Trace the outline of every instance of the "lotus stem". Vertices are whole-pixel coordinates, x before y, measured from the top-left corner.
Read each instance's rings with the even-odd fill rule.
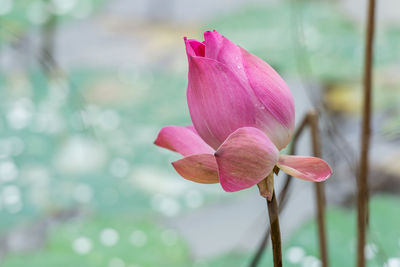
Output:
[[[325,223],[325,197],[324,184],[323,183],[315,183],[316,200],[319,243],[322,266],[327,267],[328,265],[328,259]],[[321,146],[319,139],[318,114],[314,111],[309,111],[304,117],[294,134],[292,143],[289,154],[294,155],[296,154],[297,140],[303,132],[307,125],[311,127],[313,155],[317,157],[321,157]],[[253,259],[250,264],[250,267],[256,267],[261,259],[261,257],[267,246],[269,237],[272,232],[272,228],[268,228],[266,233]],[[289,190],[291,179],[291,175],[286,175],[285,183],[279,198],[278,216],[283,209],[287,201],[287,193]],[[275,198],[275,193],[273,193],[273,198]]]
[[[371,124],[371,106],[372,84],[372,77],[373,71],[372,67],[373,53],[373,45],[375,21],[375,0],[369,0],[368,4],[365,45],[364,72],[364,101],[362,117],[362,126],[360,166],[358,185],[357,209],[358,213],[357,220],[357,267],[363,267],[366,265],[364,249],[366,241],[366,234],[368,211],[368,196],[369,192],[368,185],[368,161],[370,140]]]
[[[257,267],[268,244],[268,241],[270,237],[270,228],[267,228],[266,232],[249,266],[252,267]],[[306,115],[303,119],[293,135],[292,143],[290,147],[289,155],[295,155],[296,153],[297,142],[299,137],[304,130],[307,125],[308,121],[308,116]],[[282,190],[279,195],[279,199],[278,214],[283,210],[287,201],[288,192],[290,188],[291,182],[292,180],[290,175],[286,174],[284,186]]]
[[[316,198],[317,216],[319,244],[320,255],[322,264],[323,267],[328,267],[328,259],[326,234],[325,223],[325,198],[324,181],[319,183],[314,183],[315,189]],[[308,113],[309,123],[311,129],[313,153],[315,157],[321,157],[321,148],[319,136],[318,116],[316,112],[312,111]]]
[[[268,210],[270,225],[271,238],[273,254],[273,259],[274,267],[281,267],[282,265],[282,258],[281,241],[281,237],[279,221],[279,214],[278,205],[276,199],[276,195],[274,191],[272,197],[271,201],[267,200]]]

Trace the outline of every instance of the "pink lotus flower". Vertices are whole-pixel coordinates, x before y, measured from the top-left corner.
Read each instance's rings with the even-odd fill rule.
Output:
[[[284,80],[265,62],[235,44],[215,31],[208,31],[204,33],[205,42],[201,42],[193,39],[184,38],[189,65],[187,99],[193,126],[167,126],[161,130],[155,142],[159,146],[180,153],[184,158],[172,163],[177,172],[186,179],[200,183],[220,183],[225,191],[232,192],[251,187],[261,182],[272,172],[275,166],[292,176],[305,180],[318,182],[326,180],[332,172],[328,164],[319,158],[298,156],[280,155],[279,151],[288,145],[294,130],[294,103],[292,95]]]

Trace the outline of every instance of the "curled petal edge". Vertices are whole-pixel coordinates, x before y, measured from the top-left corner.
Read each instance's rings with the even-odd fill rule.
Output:
[[[217,168],[217,164],[215,158],[212,154],[198,154],[194,155],[191,155],[179,160],[171,163],[178,173],[184,178],[191,181],[204,184],[210,184],[219,183]]]
[[[321,159],[316,157],[297,156],[287,155],[280,155],[277,165],[281,170],[290,175],[297,178],[304,180],[316,182],[320,182],[324,181],[330,177],[332,173],[332,169],[330,167],[328,163]]]
[[[172,151],[177,152],[184,156],[195,154],[213,154],[214,150],[202,140],[200,136],[196,132],[192,126],[185,126],[187,127],[179,126],[167,126],[162,128],[157,137],[154,143],[158,146],[168,149]]]

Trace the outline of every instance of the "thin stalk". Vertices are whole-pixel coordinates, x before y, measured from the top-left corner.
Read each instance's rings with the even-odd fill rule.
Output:
[[[252,267],[257,267],[268,244],[268,241],[270,237],[270,228],[267,228],[266,232],[249,266]],[[284,185],[282,190],[279,195],[279,211],[279,215],[284,208],[287,201],[288,192],[290,188],[291,182],[292,180],[290,175],[286,174]],[[292,155],[296,154],[296,150],[298,138],[304,130],[308,123],[308,116],[306,115],[301,122],[295,132],[293,136],[292,143],[290,149],[289,154]]]
[[[273,255],[273,259],[274,267],[282,267],[282,260],[281,241],[281,237],[279,221],[279,214],[278,205],[276,199],[275,193],[274,191],[272,197],[271,201],[267,201],[268,208],[268,212],[270,224],[271,239],[272,245]]]
[[[357,267],[365,267],[366,264],[364,251],[366,240],[367,217],[368,211],[368,164],[371,127],[371,110],[372,80],[373,41],[374,37],[375,17],[375,0],[369,0],[368,4],[365,45],[364,80],[364,100],[363,111],[361,144],[360,167],[358,188],[357,207],[358,214],[357,219]]]
[[[40,57],[40,61],[47,75],[50,76],[50,74],[56,66],[55,61],[54,54],[55,42],[55,38],[57,27],[57,16],[51,14],[49,18],[41,28],[41,38]]]
[[[328,267],[328,259],[326,234],[325,225],[325,198],[324,181],[319,183],[314,183],[316,196],[317,215],[318,231],[319,243],[319,247],[322,265],[324,267]],[[319,133],[318,120],[318,116],[316,112],[309,112],[308,115],[309,119],[309,123],[311,130],[313,153],[314,157],[321,157],[321,149]]]

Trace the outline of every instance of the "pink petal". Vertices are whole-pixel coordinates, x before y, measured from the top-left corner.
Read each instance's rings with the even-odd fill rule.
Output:
[[[234,73],[225,65],[214,60],[202,57],[189,57],[189,82],[187,92],[187,97],[189,109],[193,124],[199,134],[205,142],[215,149],[234,131],[240,127],[256,125],[254,111],[255,107],[251,97],[248,91]]]
[[[203,110],[190,107],[192,103],[188,102],[192,116],[205,117],[204,121],[200,124],[201,119],[195,119],[194,124],[202,138],[215,149],[226,138],[228,134],[241,127],[255,127],[263,130],[280,151],[288,145],[294,129],[294,101],[288,86],[275,70],[262,60],[243,49],[215,31],[205,31],[204,36],[205,50],[204,54],[205,58],[216,60],[222,67],[217,67],[208,68],[207,64],[203,62],[202,66],[190,64],[201,60],[189,58],[189,74],[188,101],[192,98],[193,102],[204,100],[198,99],[199,93],[189,97],[189,91],[194,90],[199,91],[203,95],[210,95],[207,89],[212,93],[210,99],[229,91],[226,98],[233,104],[232,98],[242,97],[240,106],[229,104],[222,97],[220,102],[211,110],[215,115],[214,121],[220,121],[225,120],[230,126],[227,131],[217,130],[210,121],[209,114],[204,114]],[[234,123],[225,116],[213,111],[217,110],[230,110],[233,116],[244,111],[253,118],[243,116],[236,118]],[[224,76],[231,76],[229,83],[224,82]],[[201,79],[194,79],[199,73],[203,73]],[[198,85],[205,82],[205,90]],[[230,91],[236,93],[231,96]],[[206,104],[204,110],[210,106]],[[195,41],[200,45],[202,43]]]
[[[309,181],[320,182],[325,180],[329,178],[332,173],[330,166],[323,160],[319,158],[314,157],[296,156],[284,155],[280,155],[277,166],[283,171],[288,174],[294,177]]]
[[[179,153],[185,156],[193,154],[202,154],[204,153],[213,154],[214,150],[208,145],[193,131],[189,128],[180,126],[167,126],[162,128],[157,137],[154,143],[159,146]]]
[[[205,55],[205,47],[204,43],[198,41],[194,39],[187,39],[185,36],[184,39],[186,48],[187,56],[199,56],[204,57]]]
[[[248,188],[259,183],[271,173],[279,157],[279,152],[275,146],[265,134],[256,128],[248,127],[244,127],[239,129],[230,135],[215,153],[216,160],[218,165],[218,172],[221,185],[225,191],[232,192]]]
[[[263,130],[277,147],[280,150],[287,146],[290,141],[294,128],[294,119],[295,117],[293,96],[285,82],[273,68],[261,59],[241,48],[242,60],[249,85],[260,103],[257,114],[257,123],[256,127]]]
[[[218,61],[218,57],[220,52],[223,50],[224,44],[224,37],[220,34],[214,30],[215,31],[208,31],[204,32],[204,41],[206,49],[205,50],[205,57],[216,60]]]
[[[214,156],[210,154],[198,154],[192,155],[179,160],[172,163],[172,164],[175,169],[183,178],[199,183],[208,184],[217,183],[219,182],[217,170],[217,166],[216,161]]]
[[[196,134],[198,135],[197,131],[196,130],[193,125],[189,125],[184,127],[192,131]]]
[[[205,45],[205,57],[213,59],[224,64],[234,72],[237,78],[243,82],[249,90],[250,94],[256,98],[251,100],[256,107],[257,125],[242,125],[256,127],[264,131],[270,138],[278,148],[280,150],[287,146],[290,141],[294,128],[294,103],[292,95],[284,80],[280,76],[269,64],[235,44],[214,30],[215,31],[208,31],[204,33]]]
[[[240,47],[214,30],[215,31],[207,31],[204,33],[205,45],[205,57],[212,59],[224,64],[228,67],[237,75],[240,80],[246,81],[247,79],[243,66],[241,51]]]

